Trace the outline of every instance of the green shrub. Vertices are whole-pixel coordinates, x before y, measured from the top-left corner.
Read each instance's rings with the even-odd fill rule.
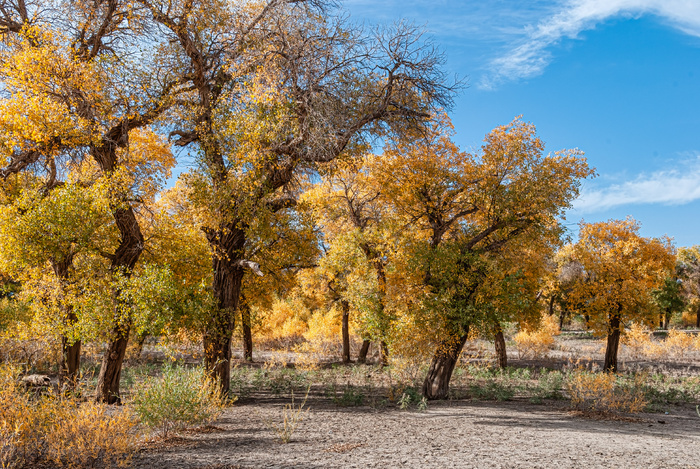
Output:
[[[170,432],[191,426],[202,425],[215,419],[222,411],[224,402],[215,383],[208,378],[202,368],[165,367],[161,377],[148,386],[137,391],[132,402],[135,411],[142,423],[160,432],[163,437],[167,436]]]

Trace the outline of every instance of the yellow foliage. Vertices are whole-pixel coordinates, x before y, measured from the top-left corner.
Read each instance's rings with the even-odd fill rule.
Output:
[[[670,356],[681,358],[693,349],[696,341],[694,336],[678,329],[670,329],[666,338],[663,343],[663,347]]]
[[[634,390],[624,389],[617,384],[617,376],[611,373],[598,373],[581,370],[572,373],[567,380],[566,388],[571,400],[571,404],[575,409],[585,411],[608,412],[636,413],[642,411],[647,403],[642,392],[636,385]]]
[[[662,347],[652,340],[652,334],[650,330],[641,324],[633,323],[626,329],[622,338],[622,343],[626,346],[629,351],[631,356],[636,359],[645,358],[658,358],[663,352]]]
[[[555,343],[554,336],[560,334],[559,326],[557,318],[552,315],[547,315],[542,318],[539,328],[531,331],[526,329],[518,332],[513,338],[521,358],[527,357],[538,358],[545,356]]]
[[[5,467],[28,467],[34,465],[71,468],[124,466],[128,464],[140,438],[136,428],[136,421],[128,408],[114,409],[108,406],[91,402],[79,402],[75,399],[50,395],[33,398],[23,390],[19,383],[17,369],[3,365],[0,369],[0,445],[0,466]]]

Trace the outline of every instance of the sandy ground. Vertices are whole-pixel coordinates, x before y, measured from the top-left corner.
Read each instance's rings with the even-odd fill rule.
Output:
[[[249,399],[227,410],[215,424],[202,432],[186,434],[169,442],[157,444],[139,454],[133,463],[136,468],[206,468],[215,469],[252,468],[612,468],[700,468],[700,419],[691,406],[671,408],[669,414],[642,414],[624,420],[600,420],[573,414],[559,401],[536,405],[521,401],[497,402],[454,401],[431,403],[425,412],[390,409],[376,410],[369,407],[341,408],[327,401],[309,399],[310,410],[288,444],[281,443],[265,422],[282,420],[282,408],[288,399],[264,400]]]

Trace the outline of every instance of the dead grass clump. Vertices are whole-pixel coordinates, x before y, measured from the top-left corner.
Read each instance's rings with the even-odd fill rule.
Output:
[[[0,407],[2,411],[0,418],[0,467],[8,468],[35,467],[45,465],[63,468],[124,466],[128,464],[140,440],[136,427],[136,419],[126,408],[115,409],[108,406],[91,402],[81,402],[74,398],[48,394],[37,398],[25,392],[18,382],[17,370],[4,365],[0,370]]]
[[[616,375],[609,373],[591,372],[583,370],[576,370],[569,375],[566,384],[566,389],[571,401],[571,405],[573,409],[584,412],[617,413],[639,413],[647,406],[647,401],[639,386],[623,386],[619,384]]]

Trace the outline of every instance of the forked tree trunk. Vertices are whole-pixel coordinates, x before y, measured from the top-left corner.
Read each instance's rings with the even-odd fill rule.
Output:
[[[495,350],[498,362],[498,364],[501,369],[505,369],[507,366],[507,356],[506,345],[502,328],[499,322],[496,322],[494,328],[494,336]]]
[[[244,269],[241,264],[245,242],[245,232],[234,223],[216,231],[210,230],[206,233],[212,252],[213,270],[214,274],[212,286],[217,308],[212,312],[206,324],[203,339],[205,366],[210,376],[217,382],[219,389],[223,396],[227,396],[230,389],[231,351],[232,338],[235,325],[235,314],[238,309],[241,292]]]
[[[604,366],[604,371],[611,372],[618,372],[618,363],[617,358],[621,329],[621,306],[618,311],[609,315],[608,326],[607,342]]]
[[[350,348],[349,325],[349,317],[350,307],[349,302],[345,300],[341,300],[342,310],[342,362],[346,364],[350,362]]]
[[[424,396],[430,400],[447,399],[449,391],[449,383],[456,364],[468,337],[468,327],[461,336],[446,340],[439,344],[436,352],[432,360],[431,364],[424,382],[422,391]]]
[[[243,351],[244,359],[248,361],[253,361],[253,346],[252,333],[250,309],[247,303],[241,301],[241,307],[240,305],[243,337]]]
[[[367,356],[370,346],[370,340],[368,339],[363,339],[363,341],[358,355],[357,362],[362,364],[366,363]]]

